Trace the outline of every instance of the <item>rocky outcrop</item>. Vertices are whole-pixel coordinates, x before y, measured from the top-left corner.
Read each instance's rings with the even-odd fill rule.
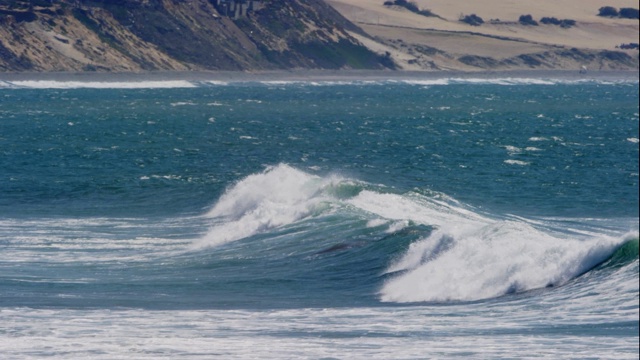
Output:
[[[321,0],[263,0],[256,6],[230,15],[221,8],[220,0],[64,0],[58,1],[31,0],[27,1],[0,1],[0,71],[114,71],[203,70],[256,70],[301,68],[322,69],[360,68],[365,69],[379,69],[395,66],[388,58],[370,51],[349,33],[363,33]]]

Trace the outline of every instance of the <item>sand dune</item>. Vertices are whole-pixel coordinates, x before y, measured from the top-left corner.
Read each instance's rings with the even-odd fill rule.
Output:
[[[414,0],[421,9],[429,9],[439,17],[427,17],[413,13],[399,6],[383,6],[384,0],[327,0],[331,5],[378,40],[378,44],[367,43],[375,51],[390,51],[403,68],[414,69],[436,66],[440,68],[451,67],[465,69],[465,65],[457,64],[450,59],[468,55],[493,58],[497,61],[524,54],[534,54],[563,49],[577,48],[586,51],[618,50],[619,45],[638,41],[639,29],[638,20],[601,17],[597,15],[600,8],[606,6],[638,8],[637,0],[540,0],[536,1],[480,0],[471,2],[456,0]],[[530,14],[536,20],[546,17],[576,20],[575,26],[568,28],[552,25],[526,26],[518,22],[519,16]],[[426,46],[444,52],[421,58],[411,54],[412,45]],[[461,15],[477,14],[486,22],[480,26],[472,26],[459,21]],[[634,50],[625,52],[638,61],[638,51]],[[562,61],[558,60],[549,66],[564,67]],[[565,62],[568,68],[579,65]]]

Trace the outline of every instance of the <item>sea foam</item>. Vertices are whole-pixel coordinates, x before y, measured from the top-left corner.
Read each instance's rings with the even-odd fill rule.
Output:
[[[427,237],[411,244],[404,254],[390,263],[385,272],[391,276],[383,285],[379,293],[381,301],[403,303],[412,302],[470,301],[496,297],[511,293],[564,284],[604,261],[630,237],[637,237],[637,233],[623,236],[591,231],[585,233],[560,231],[544,221],[530,221],[525,218],[513,217],[507,219],[487,215],[447,197],[439,199],[414,193],[398,194],[388,194],[365,190],[347,201],[352,205],[377,217],[397,221],[409,220],[414,223],[433,226],[436,230]]]
[[[198,86],[193,83],[183,80],[161,81],[60,81],[38,80],[29,80],[27,81],[22,81],[4,82],[0,83],[0,88],[19,88],[42,89],[74,89],[83,88],[106,89],[135,89],[158,88],[193,88]]]
[[[299,221],[313,214],[315,208],[329,197],[322,190],[340,179],[331,177],[323,178],[306,173],[285,164],[269,167],[263,172],[251,175],[238,182],[227,190],[208,213],[207,216],[213,218],[216,224],[212,227],[205,237],[196,242],[197,247],[215,246],[248,237],[252,235]]]
[[[404,255],[390,265],[385,272],[398,274],[387,281],[380,290],[380,299],[385,302],[419,302],[470,301],[497,297],[507,294],[551,286],[562,285],[593,268],[604,261],[632,235],[619,237],[602,235],[585,238],[574,238],[542,228],[536,227],[525,221],[502,220],[469,226],[464,218],[453,216],[448,221],[428,237],[412,244]]]

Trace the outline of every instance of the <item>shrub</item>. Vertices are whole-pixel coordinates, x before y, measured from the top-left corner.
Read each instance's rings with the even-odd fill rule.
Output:
[[[419,11],[418,10],[418,14],[428,17],[438,17],[438,15],[437,15],[430,10],[426,9],[424,9]]]
[[[412,1],[402,0],[394,0],[392,1],[385,1],[383,6],[401,6],[414,13],[430,17],[436,17],[438,16],[429,10],[421,10],[416,3]]]
[[[538,26],[538,22],[534,20],[533,19],[531,15],[521,15],[519,18],[519,22],[524,25],[527,25]]]
[[[540,21],[541,23],[549,25],[555,25],[559,26],[563,28],[569,28],[575,25],[577,21],[570,19],[563,19],[561,20],[554,17],[542,17]]]
[[[459,21],[464,22],[470,25],[475,26],[479,26],[484,23],[484,20],[480,17],[475,14],[471,14],[460,18]]]
[[[416,3],[404,1],[404,5],[403,6],[408,10],[415,13],[419,12],[420,10]]]
[[[640,45],[637,43],[630,43],[626,44],[621,44],[619,47],[619,48],[624,49],[633,49],[638,50],[640,47]]]
[[[562,22],[558,19],[554,17],[542,17],[540,21],[541,23],[546,24],[558,25],[558,27],[561,23]]]
[[[616,8],[609,6],[603,6],[605,7],[601,7],[599,10],[598,16],[609,17],[616,17],[620,14],[618,14],[618,10]]]
[[[639,10],[634,8],[621,8],[619,12],[616,8],[610,6],[600,7],[599,11],[598,16],[609,17],[617,17],[631,19],[639,19]]]
[[[619,14],[620,17],[622,18],[635,19],[639,19],[639,11],[638,9],[630,8],[621,8]]]

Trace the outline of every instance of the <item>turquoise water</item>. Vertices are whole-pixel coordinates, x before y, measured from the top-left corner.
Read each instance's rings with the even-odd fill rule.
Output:
[[[475,81],[279,82],[208,83],[204,82],[128,83],[0,82],[0,201],[0,351],[8,358],[212,358],[435,358],[458,357],[638,358],[638,82],[500,80]]]

